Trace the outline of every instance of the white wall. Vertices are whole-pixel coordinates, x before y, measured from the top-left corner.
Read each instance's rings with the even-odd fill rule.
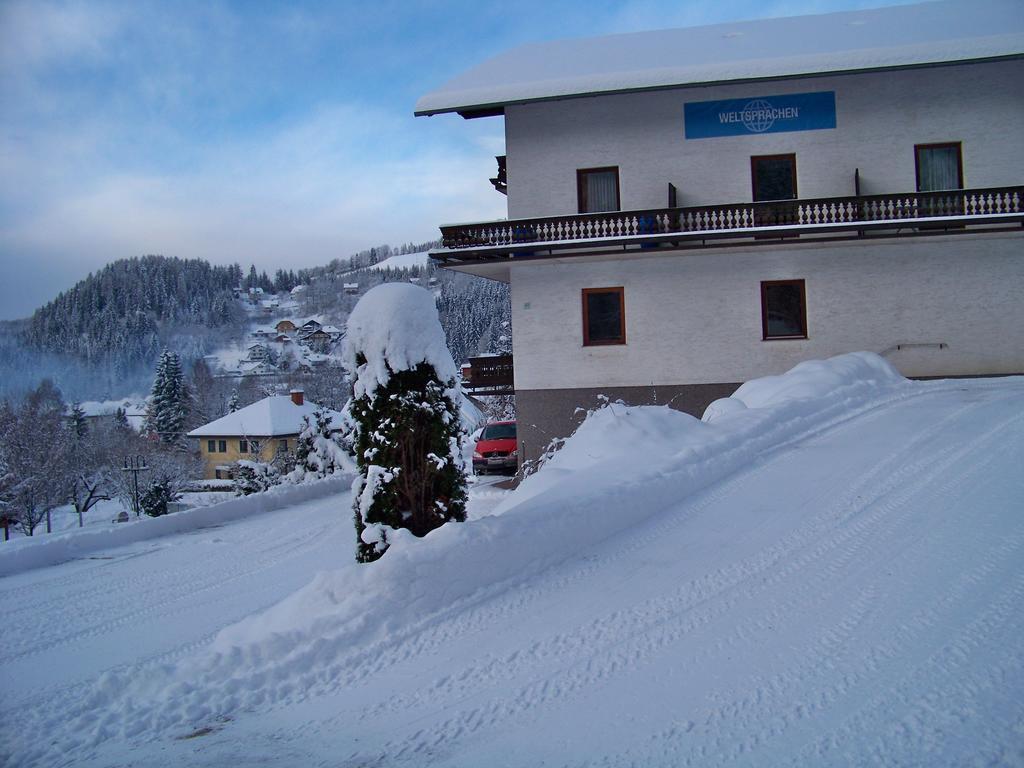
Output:
[[[622,209],[666,208],[668,182],[678,186],[680,206],[749,201],[751,197],[750,155],[796,153],[799,197],[852,196],[854,169],[860,167],[862,195],[915,190],[914,143],[963,142],[964,184],[970,188],[1024,184],[1024,61],[1004,62],[695,88],[563,100],[506,107],[505,116],[510,218],[577,213],[576,168],[619,165]],[[836,129],[691,140],[684,140],[683,104],[687,102],[835,90],[838,125]]]
[[[523,390],[586,387],[733,382],[783,372],[802,360],[859,350],[880,352],[898,343],[946,343],[950,348],[901,351],[887,357],[907,376],[1022,373],[1024,364],[1024,232],[980,235],[971,234],[809,245],[757,245],[738,249],[682,252],[659,251],[654,255],[599,261],[582,258],[511,264],[511,278],[516,387]],[[762,341],[760,283],[764,280],[805,279],[809,339]],[[582,343],[581,288],[624,286],[626,345],[584,347]]]

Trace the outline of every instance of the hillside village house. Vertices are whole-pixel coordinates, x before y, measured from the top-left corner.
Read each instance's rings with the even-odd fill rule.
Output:
[[[305,401],[303,391],[295,388],[289,395],[270,396],[189,432],[188,437],[198,439],[206,479],[229,479],[237,461],[244,459],[265,462],[271,462],[279,452],[295,451],[297,438],[304,426],[304,417],[309,416],[311,420],[318,407],[315,403]],[[342,414],[329,410],[332,430],[341,430]]]
[[[528,45],[494,57],[419,100],[418,116],[455,112],[467,119],[503,116],[506,144],[501,191],[507,193],[508,220],[441,227],[443,245],[430,256],[444,267],[510,283],[520,456],[535,457],[551,439],[572,432],[577,406],[593,407],[598,393],[635,403],[663,403],[696,414],[746,379],[783,372],[798,362],[860,349],[881,353],[906,376],[921,377],[1024,373],[1024,17],[1019,0],[935,3]]]

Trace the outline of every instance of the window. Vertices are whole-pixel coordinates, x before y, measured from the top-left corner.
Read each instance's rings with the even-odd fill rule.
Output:
[[[597,168],[577,170],[577,177],[579,212],[584,213],[615,211],[620,210],[619,193],[619,180],[618,167]]]
[[[796,161],[795,154],[783,154],[785,155],[751,156],[752,182],[752,198],[754,202],[797,199]]]
[[[207,453],[214,453],[216,446],[216,440],[207,440]]]
[[[218,445],[218,451],[222,453],[227,453],[227,440],[219,440]]]
[[[516,423],[489,424],[484,428],[479,439],[484,440],[516,439]]]
[[[244,454],[249,452],[249,444],[247,440],[239,440],[239,452]]]
[[[283,439],[278,441],[277,448],[277,454],[282,454],[287,453],[288,449],[288,439]]]
[[[625,344],[624,301],[624,287],[582,289],[583,341],[585,346],[596,345]]]
[[[807,339],[805,280],[784,280],[782,281],[762,281],[761,286],[763,339]]]
[[[915,162],[917,191],[935,191],[963,189],[963,175],[961,145],[958,141],[953,143],[915,145]]]
[[[249,440],[249,454],[259,454],[261,450],[261,442],[254,440]]]

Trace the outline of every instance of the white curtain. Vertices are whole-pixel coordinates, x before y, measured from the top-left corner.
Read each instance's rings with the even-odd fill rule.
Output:
[[[959,147],[954,147],[919,148],[918,164],[919,168],[919,191],[955,190],[960,188],[959,169]]]
[[[592,172],[586,175],[586,194],[587,212],[594,212],[615,211],[619,210],[619,204],[616,186],[616,175],[614,171]]]

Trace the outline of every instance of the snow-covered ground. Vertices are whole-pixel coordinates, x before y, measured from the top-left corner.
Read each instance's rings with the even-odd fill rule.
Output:
[[[715,408],[706,424],[662,409],[613,406],[597,414],[551,464],[510,495],[483,484],[475,487],[467,524],[445,526],[422,540],[399,539],[378,564],[354,565],[350,500],[345,493],[1,579],[0,743],[10,765],[651,766],[718,765],[1024,765],[1024,417],[1024,378],[908,383],[864,356],[749,386]]]
[[[389,257],[375,264],[370,265],[369,269],[380,271],[388,269],[410,269],[414,267],[426,267],[429,263],[429,252],[424,251],[406,254],[397,254]]]

